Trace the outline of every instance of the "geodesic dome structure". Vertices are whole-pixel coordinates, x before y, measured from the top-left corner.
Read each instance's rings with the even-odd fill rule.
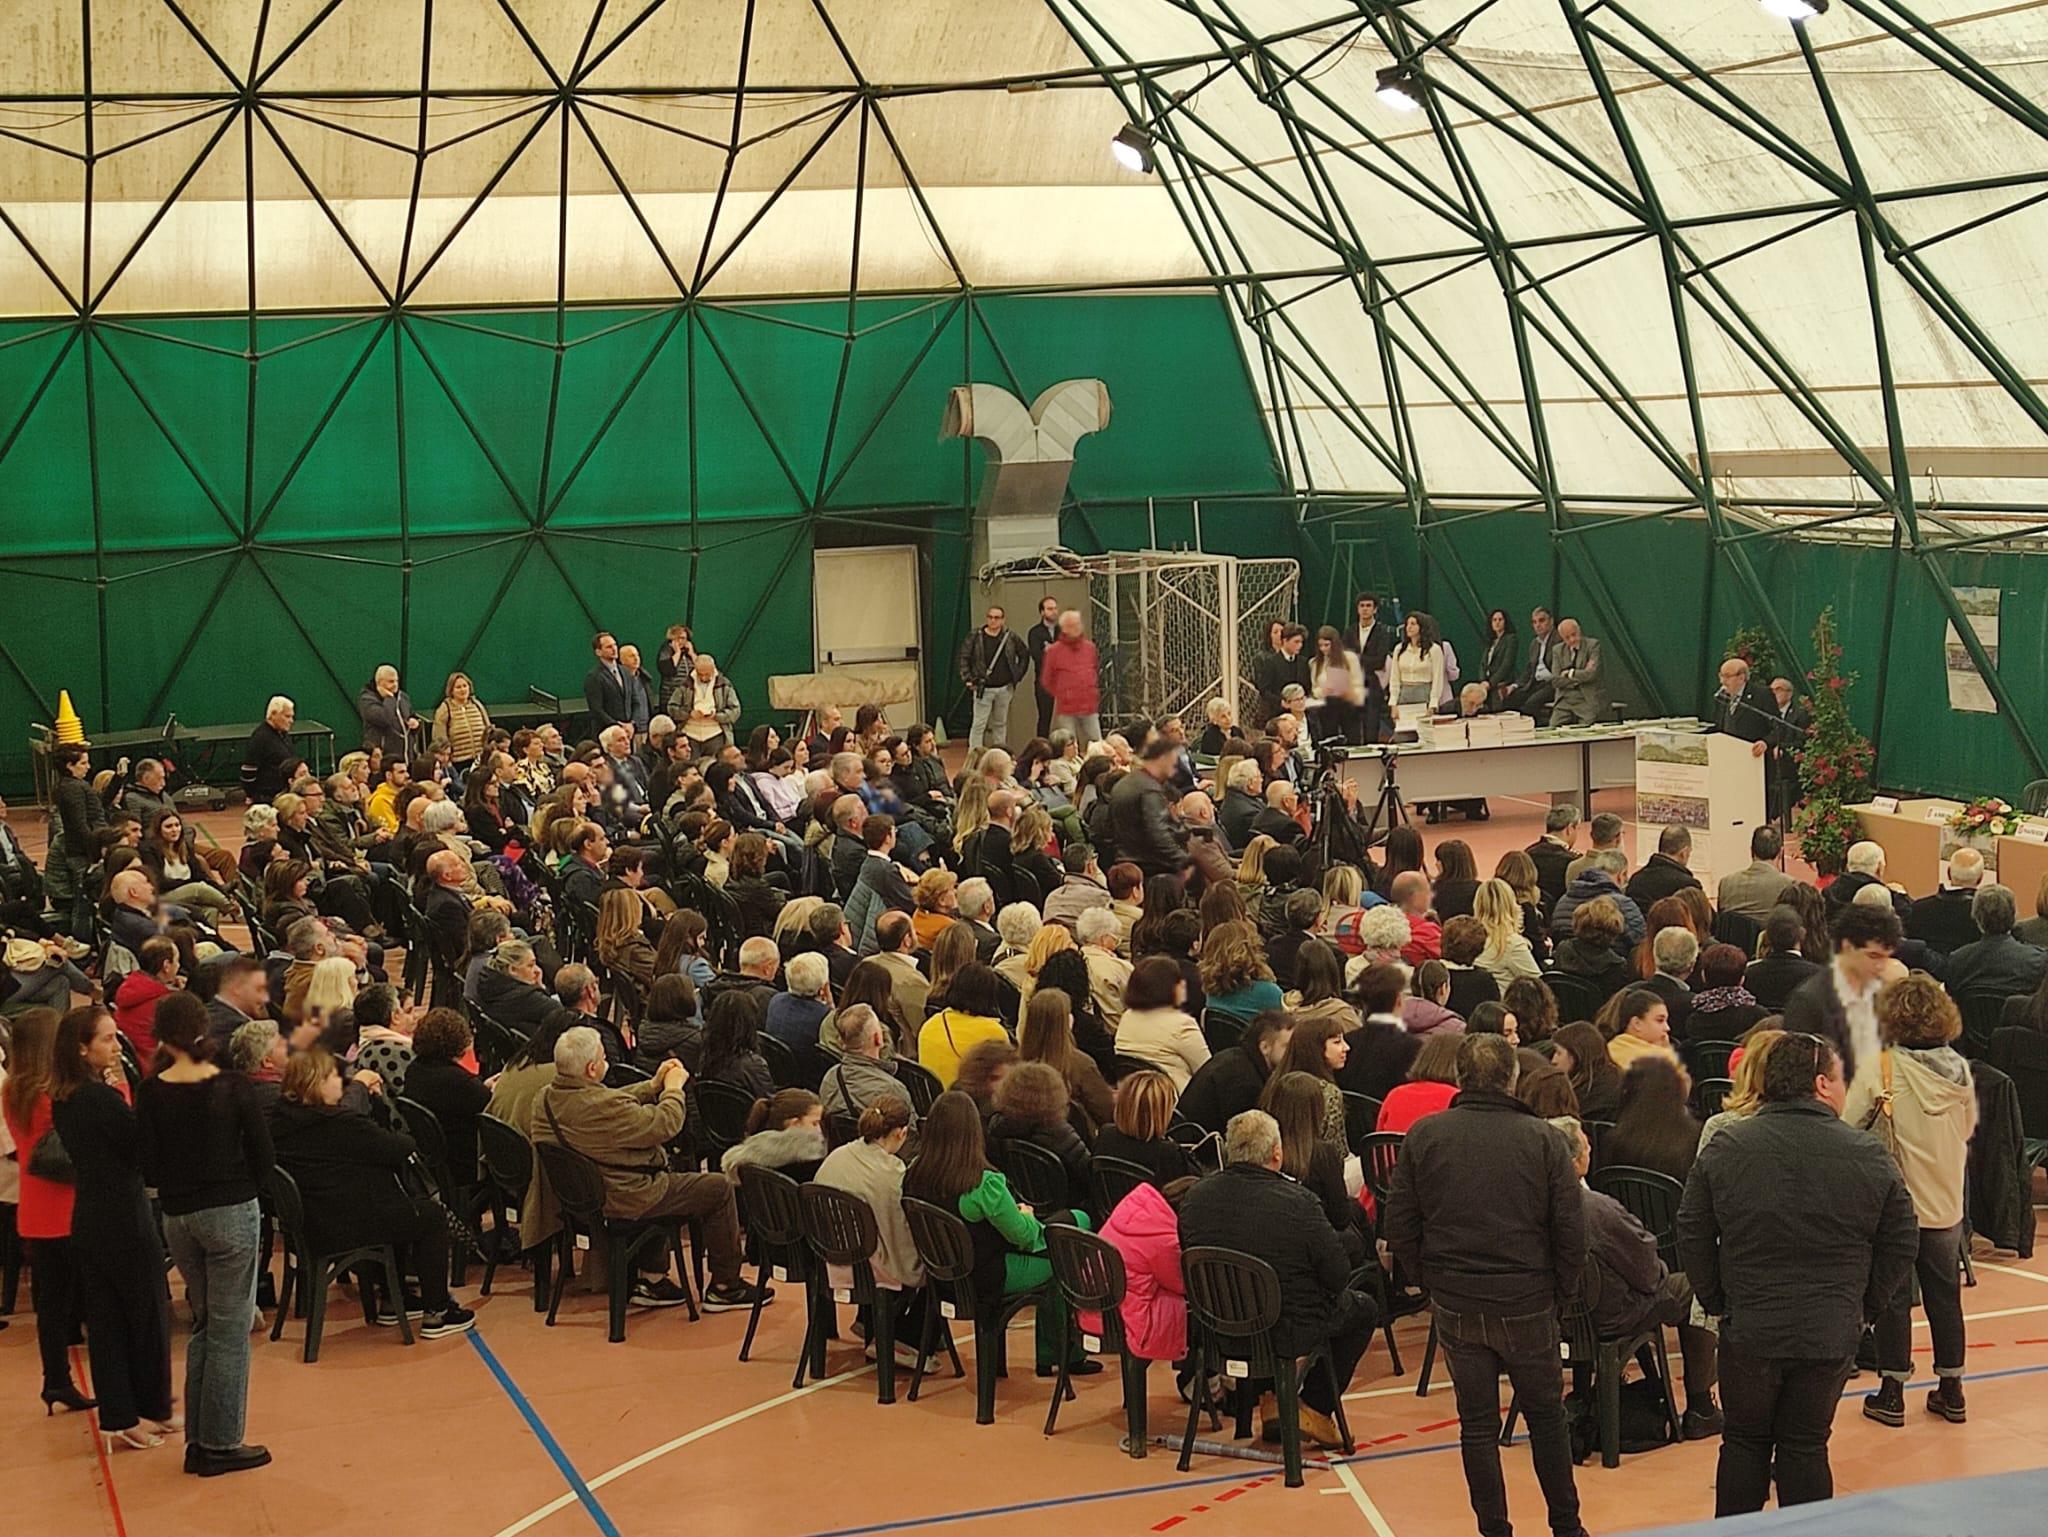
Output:
[[[2044,59],[2030,12],[1938,1],[1838,0],[1797,25],[1748,0],[945,0],[418,0],[83,0],[0,13],[0,613],[0,691],[10,719],[43,718],[66,687],[92,726],[254,717],[275,687],[334,720],[377,662],[398,662],[424,699],[458,666],[492,699],[538,684],[571,692],[599,625],[644,639],[687,619],[757,701],[766,674],[809,667],[809,552],[831,542],[915,541],[925,555],[929,674],[943,681],[967,584],[977,454],[935,438],[945,390],[986,378],[1026,398],[1061,377],[1103,377],[1119,415],[1077,458],[1063,532],[1083,552],[1193,541],[1196,501],[1206,549],[1299,560],[1307,619],[1335,618],[1367,583],[1431,609],[1468,651],[1489,607],[1565,606],[1611,643],[1624,696],[1650,712],[1698,704],[1728,631],[1760,625],[1795,672],[1816,609],[1835,603],[1888,781],[2007,791],[2048,770],[2027,713],[2048,691],[2048,654],[2026,611],[2042,531]],[[1988,687],[1996,714],[1946,714],[1947,633]],[[2008,621],[1995,657],[1963,612],[1956,588],[2002,591]],[[1108,153],[1128,126],[1154,165],[1134,173]]]

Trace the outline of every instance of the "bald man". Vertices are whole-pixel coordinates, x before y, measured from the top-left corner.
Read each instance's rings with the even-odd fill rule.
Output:
[[[425,867],[430,884],[422,910],[426,925],[428,949],[434,964],[432,1002],[434,1007],[459,1007],[463,979],[466,969],[471,903],[462,890],[471,874],[468,862],[457,851],[445,848],[431,855]]]
[[[158,909],[154,888],[147,874],[137,866],[131,866],[116,873],[109,885],[111,908],[109,922],[115,941],[139,956],[142,944],[161,935],[164,918]]]
[[[1712,702],[1711,729],[1749,743],[1754,756],[1763,757],[1775,725],[1775,708],[1768,691],[1753,678],[1747,660],[1732,656],[1721,663],[1718,675],[1719,686]]]
[[[1566,617],[1557,626],[1558,645],[1553,652],[1555,701],[1550,720],[1551,726],[1594,725],[1606,719],[1608,708],[1601,643],[1584,635],[1577,620]]]

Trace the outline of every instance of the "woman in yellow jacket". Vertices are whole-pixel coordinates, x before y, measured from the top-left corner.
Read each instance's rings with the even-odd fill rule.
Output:
[[[947,1007],[926,1020],[918,1035],[918,1061],[938,1078],[943,1086],[950,1089],[958,1073],[960,1058],[970,1047],[987,1040],[1008,1041],[1009,1036],[999,1017],[999,979],[993,970],[977,962],[966,965],[953,978],[947,993]]]

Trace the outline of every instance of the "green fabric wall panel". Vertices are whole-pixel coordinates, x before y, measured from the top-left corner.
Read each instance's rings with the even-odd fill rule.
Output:
[[[397,532],[399,496],[393,328],[380,322],[368,326],[309,330],[299,344],[258,362],[257,430],[254,441],[262,539],[268,542],[329,538],[375,538]],[[416,391],[435,388],[416,365]]]
[[[85,403],[84,348],[77,334],[52,336],[39,327],[14,329],[14,343],[0,349],[0,476],[0,547],[11,556],[93,549],[95,528]]]

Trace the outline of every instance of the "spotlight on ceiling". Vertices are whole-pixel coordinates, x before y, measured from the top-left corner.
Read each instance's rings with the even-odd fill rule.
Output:
[[[1376,95],[1383,104],[1395,110],[1409,112],[1420,110],[1423,104],[1420,88],[1412,72],[1404,66],[1393,66],[1377,71]]]
[[[1763,7],[1769,14],[1784,19],[1797,22],[1808,20],[1825,12],[1829,5],[1829,0],[1759,0]]]
[[[1114,137],[1110,146],[1113,157],[1125,169],[1138,174],[1150,173],[1154,169],[1155,161],[1153,150],[1155,136],[1135,124],[1126,124]]]

